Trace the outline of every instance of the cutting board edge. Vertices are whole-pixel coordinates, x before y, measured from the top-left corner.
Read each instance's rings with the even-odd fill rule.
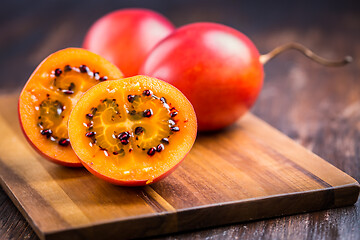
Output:
[[[169,220],[168,217],[177,217],[177,215],[186,214],[194,214],[196,210],[200,210],[200,214],[215,212],[217,208],[222,208],[233,209],[231,205],[235,203],[235,209],[240,209],[243,204],[254,200],[257,203],[271,199],[275,201],[279,198],[291,195],[289,194],[284,194],[261,197],[243,200],[239,200],[232,202],[225,202],[209,205],[209,204],[197,207],[180,209],[176,214],[172,213],[161,213],[154,215],[142,215],[135,217],[118,219],[100,222],[99,220],[95,225],[82,226],[78,225],[74,227],[68,227],[58,230],[44,232],[40,230],[41,224],[36,225],[29,216],[25,210],[27,205],[24,205],[24,200],[20,202],[21,198],[17,198],[11,191],[12,187],[8,187],[7,183],[13,187],[11,179],[6,183],[3,178],[0,178],[3,188],[12,201],[42,240],[47,239],[56,239],[56,235],[59,239],[63,239],[63,233],[67,231],[71,234],[76,233],[85,229],[90,229],[99,227],[100,229],[105,225],[116,226],[126,221],[136,223],[136,221],[142,218],[146,218],[145,220],[154,219],[158,216],[162,217],[158,222]],[[157,233],[151,232],[148,236],[163,234],[181,231],[193,230],[208,227],[235,223],[240,222],[250,221],[287,215],[310,211],[316,211],[329,208],[346,206],[353,204],[357,201],[359,193],[359,183],[353,178],[351,176],[322,159],[322,160],[337,170],[346,175],[348,184],[341,184],[332,188],[322,188],[305,192],[293,192],[291,197],[294,197],[304,195],[310,195],[314,199],[319,191],[327,191],[332,190],[334,194],[338,193],[333,200],[340,199],[339,202],[334,202],[334,206],[326,206],[321,208],[306,210],[292,210],[286,213],[279,213],[269,217],[264,216],[245,220],[240,220],[234,219],[230,221],[222,220],[217,223],[205,225],[197,227],[189,227],[178,230],[172,228],[168,232],[162,233]],[[250,117],[254,117],[261,122],[280,134],[281,132],[249,112]],[[348,195],[340,194],[345,191],[349,194],[349,189],[352,189],[351,199],[347,199]],[[282,135],[291,141],[291,138],[283,134]],[[307,149],[311,153],[315,155],[319,160],[321,158]],[[202,216],[206,221],[206,215]],[[142,231],[148,232],[148,228]],[[191,223],[195,220],[191,218]],[[287,202],[291,202],[291,200],[287,200]],[[84,228],[79,230],[78,228]],[[99,234],[98,236],[103,236]]]
[[[142,215],[136,217],[112,220],[99,222],[94,225],[88,225],[78,226],[57,231],[42,232],[43,239],[48,240],[55,240],[62,239],[65,237],[70,237],[76,239],[81,239],[85,237],[90,240],[88,233],[104,232],[103,231],[95,228],[101,228],[105,226],[105,228],[116,229],[120,232],[123,230],[115,226],[120,224],[131,225],[131,221],[135,224],[139,224],[139,221],[147,221],[152,222],[161,218],[164,222],[159,225],[162,226],[166,225],[165,221],[169,218],[174,220],[173,216],[176,215],[177,220],[179,215],[191,215],[198,211],[205,211],[206,213],[202,218],[204,220],[209,219],[207,215],[211,215],[212,210],[217,215],[219,214],[218,209],[221,208],[225,208],[225,211],[221,212],[223,216],[227,210],[232,210],[228,212],[236,212],[237,207],[241,209],[242,205],[250,202],[253,204],[257,204],[260,206],[266,204],[266,201],[276,201],[283,200],[291,202],[293,201],[292,197],[294,198],[306,195],[310,200],[314,198],[313,195],[315,196],[332,192],[335,195],[334,202],[330,204],[309,209],[310,208],[305,208],[293,210],[283,213],[268,213],[265,215],[252,217],[248,219],[237,219],[232,216],[227,218],[232,220],[227,220],[214,223],[209,222],[195,227],[187,227],[167,230],[160,232],[136,236],[132,235],[120,236],[125,239],[129,238],[146,237],[195,230],[211,227],[220,226],[253,221],[264,219],[268,219],[296,214],[306,213],[335,208],[350,206],[356,203],[358,199],[360,191],[360,184],[356,181],[353,183],[334,187],[302,192],[296,192],[288,194],[281,194],[269,196],[229,202],[218,204],[205,205],[196,207],[181,209],[175,212],[165,212],[154,215],[150,214]],[[345,190],[351,192],[353,197],[348,202],[336,202],[336,195],[339,191],[338,199],[339,199]],[[96,238],[101,235],[95,235],[93,239],[98,239]],[[193,226],[194,222],[188,222]],[[113,235],[119,236],[118,234],[114,233]],[[178,228],[179,223],[175,224]],[[314,202],[312,202],[312,206],[314,206]]]
[[[34,222],[26,211],[24,206],[22,204],[20,199],[16,198],[16,197],[10,189],[10,188],[5,181],[1,175],[0,176],[0,185],[15,206],[21,214],[29,224],[37,235],[41,240],[45,240],[45,233],[42,231],[40,229],[36,223]]]
[[[314,157],[319,162],[325,163],[332,168],[339,172],[345,177],[352,181],[357,182],[355,183],[359,184],[355,178],[348,173],[336,166],[317,154],[298,142],[295,141],[289,136],[273,126],[258,116],[251,112],[248,112],[236,122],[238,124],[242,122],[245,117],[246,117],[252,121],[255,121],[267,127],[268,131],[270,131],[278,137],[284,140],[288,143],[297,148],[301,148],[310,156]],[[317,176],[318,172],[308,171],[311,173]],[[254,134],[254,133],[250,131],[250,134]],[[338,185],[341,186],[343,185]]]

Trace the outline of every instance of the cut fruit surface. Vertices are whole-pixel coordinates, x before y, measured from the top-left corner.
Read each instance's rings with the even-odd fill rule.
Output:
[[[110,79],[119,79],[123,76],[120,70],[109,62],[101,57],[84,49],[68,48],[57,52],[46,58],[37,68],[31,76],[22,91],[19,100],[19,117],[22,130],[32,146],[48,159],[65,166],[82,166],[78,158],[71,148],[68,133],[68,119],[71,111],[74,106],[83,93],[93,86],[100,82]]]
[[[136,186],[153,183],[169,174],[183,159],[190,150],[196,138],[197,126],[195,113],[191,104],[181,92],[171,85],[157,79],[143,76],[136,76],[129,78],[100,83],[87,91],[80,99],[70,115],[69,124],[69,133],[70,141],[75,152],[88,170],[97,176],[114,184]]]

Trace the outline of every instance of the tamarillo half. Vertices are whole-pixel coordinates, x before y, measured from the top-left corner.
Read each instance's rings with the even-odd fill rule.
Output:
[[[42,61],[32,74],[23,89],[19,97],[18,108],[19,118],[21,127],[27,139],[36,150],[48,159],[56,163],[66,166],[82,166],[76,155],[71,148],[68,136],[68,131],[67,124],[70,113],[77,101],[86,90],[100,82],[112,79],[118,79],[123,77],[122,72],[115,66],[100,56],[86,50],[78,48],[68,48],[52,54]]]
[[[100,83],[90,89],[81,97],[71,113],[69,121],[69,134],[71,145],[85,167],[96,176],[114,184],[129,186],[139,186],[153,183],[165,177],[177,167],[191,149],[196,137],[197,131],[196,115],[192,105],[182,93],[170,84],[154,78],[139,75],[134,77]]]

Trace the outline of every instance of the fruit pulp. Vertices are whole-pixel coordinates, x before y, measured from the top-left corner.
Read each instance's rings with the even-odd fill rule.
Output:
[[[130,78],[101,83],[89,90],[79,101],[70,116],[69,129],[70,140],[74,149],[86,168],[97,176],[116,184],[125,185],[142,185],[149,184],[158,180],[165,176],[180,163],[190,149],[195,139],[197,127],[195,114],[192,106],[182,93],[172,86],[159,80],[142,76],[138,76]]]

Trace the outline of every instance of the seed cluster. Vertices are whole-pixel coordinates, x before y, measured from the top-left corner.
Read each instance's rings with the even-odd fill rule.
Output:
[[[54,142],[56,142],[61,146],[65,147],[70,145],[70,141],[67,137],[63,137],[55,136],[54,129],[61,121],[64,117],[63,112],[66,108],[60,101],[56,100],[51,100],[50,95],[51,94],[47,94],[47,99],[41,102],[39,106],[38,126],[41,128],[40,133],[48,139]],[[98,71],[92,71],[85,65],[81,65],[78,67],[74,67],[67,65],[62,68],[57,68],[52,72],[53,78],[53,86],[59,91],[65,95],[71,95],[75,93],[76,86],[72,81],[68,86],[64,87],[63,79],[68,72],[74,71],[82,74],[83,73],[96,80],[100,81],[104,81],[108,79],[107,76],[100,76]],[[95,137],[95,132],[89,134],[89,137]],[[92,114],[89,114],[88,118],[92,118]],[[51,128],[48,127],[51,126]]]
[[[84,65],[80,65],[79,67],[71,67],[70,65],[66,65],[63,69],[58,68],[53,71],[53,73],[55,77],[54,82],[55,87],[56,85],[56,83],[60,81],[61,83],[61,77],[59,80],[58,78],[62,76],[66,73],[71,71],[75,71],[80,73],[84,73],[98,81],[105,81],[109,78],[106,76],[102,76],[102,78],[99,74],[99,72],[93,71],[90,70],[88,66]],[[75,94],[74,93],[75,84],[73,83],[71,83],[69,87],[65,89],[59,87],[58,90],[62,92],[67,95]]]
[[[54,123],[55,122],[59,122],[63,117],[63,112],[65,108],[63,104],[59,101],[58,100],[52,101],[49,94],[47,94],[47,99],[46,99],[40,103],[39,108],[38,125],[40,128],[40,134],[44,136],[48,139],[53,142],[57,142],[60,146],[65,146],[69,145],[68,143],[68,139],[63,137],[61,137],[54,135],[54,131],[49,127],[53,127]]]
[[[155,96],[151,90],[144,90],[141,94],[137,95],[131,94],[127,95],[127,101],[131,104],[130,107],[126,107],[127,118],[134,122],[140,121],[145,124],[141,126],[137,126],[127,131],[115,132],[113,134],[113,138],[118,140],[118,145],[109,144],[104,137],[105,132],[104,128],[98,127],[96,131],[93,131],[97,123],[101,124],[98,119],[102,118],[101,114],[107,110],[107,115],[110,107],[116,109],[114,114],[119,114],[118,105],[115,99],[111,99],[112,106],[109,99],[101,100],[99,106],[92,108],[91,112],[86,114],[85,117],[90,121],[83,124],[88,127],[85,136],[92,139],[92,144],[96,144],[102,151],[106,152],[105,155],[108,156],[109,152],[116,156],[125,156],[125,148],[127,148],[130,154],[133,150],[132,146],[136,146],[138,150],[146,151],[147,155],[152,156],[165,150],[165,145],[169,145],[169,138],[176,132],[180,131],[180,127],[176,125],[177,120],[175,118],[178,114],[178,112],[174,107],[170,108],[165,98]],[[165,109],[162,114],[167,114],[168,118],[160,121],[167,121],[168,133],[162,131],[163,137],[159,140],[150,140],[153,138],[146,134],[147,131],[145,122],[152,118],[157,111],[154,112],[152,108],[147,108],[143,111],[139,110],[143,104],[149,101],[160,101],[155,104],[161,104]],[[96,133],[99,129],[102,133]],[[117,116],[120,118],[125,116]],[[146,106],[151,106],[152,103]]]

